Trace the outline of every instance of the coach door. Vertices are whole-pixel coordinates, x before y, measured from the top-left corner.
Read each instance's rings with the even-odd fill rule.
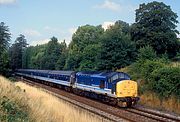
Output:
[[[76,73],[74,71],[72,74],[71,72],[70,79],[70,85],[73,85],[75,83],[76,77]]]

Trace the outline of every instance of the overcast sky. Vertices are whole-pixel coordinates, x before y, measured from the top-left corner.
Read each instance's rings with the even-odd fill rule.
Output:
[[[0,0],[0,21],[6,23],[9,27],[12,34],[12,43],[19,34],[23,34],[26,36],[27,40],[30,45],[42,44],[48,42],[49,38],[53,36],[57,37],[61,41],[65,39],[68,44],[71,40],[72,35],[78,27],[86,24],[97,25],[101,24],[105,26],[106,25],[114,22],[117,20],[122,20],[131,24],[135,21],[135,11],[141,3],[147,3],[153,0]],[[162,1],[166,4],[171,6],[171,9],[175,12],[180,16],[180,10],[179,6],[180,4],[180,0],[156,0],[158,1]],[[177,28],[180,32],[180,25],[179,23]],[[180,17],[178,17],[178,21],[180,22]]]

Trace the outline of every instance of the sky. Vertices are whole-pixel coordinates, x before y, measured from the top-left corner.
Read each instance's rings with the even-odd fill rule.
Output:
[[[122,20],[131,24],[135,22],[135,11],[139,6],[139,4],[144,3],[152,2],[152,0],[0,0],[0,22],[5,22],[7,26],[9,26],[10,31],[12,35],[11,42],[12,44],[20,33],[26,36],[27,41],[30,45],[34,45],[47,43],[52,36],[58,37],[59,43],[65,39],[67,44],[69,44],[71,40],[72,35],[80,25],[81,26],[88,24],[93,25],[103,25],[104,28],[118,20]],[[179,6],[180,4],[180,0],[157,0],[157,1],[163,2],[167,5],[170,5],[172,10],[179,15],[178,20],[180,23],[180,10]],[[180,25],[178,22],[177,26],[177,30],[180,31]]]

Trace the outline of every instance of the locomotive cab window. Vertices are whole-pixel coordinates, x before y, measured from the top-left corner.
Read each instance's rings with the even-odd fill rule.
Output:
[[[115,75],[111,77],[111,81],[117,80],[118,78],[118,74]]]
[[[100,81],[100,86],[99,86],[102,90],[105,86],[105,81],[103,80]]]

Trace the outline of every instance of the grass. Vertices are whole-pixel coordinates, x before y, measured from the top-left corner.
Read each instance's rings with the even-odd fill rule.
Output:
[[[10,82],[5,78],[1,76],[0,77],[0,121],[2,121],[7,122],[5,121],[12,122],[12,121],[15,122],[27,121],[29,120],[28,115],[28,105],[26,101],[28,100],[28,99],[25,94],[25,92],[21,91],[19,87],[17,87],[12,83]]]
[[[143,93],[140,97],[140,104],[146,106],[160,110],[168,111],[169,112],[173,112],[179,114],[180,114],[180,100],[179,100],[173,96],[169,97],[171,98],[165,99],[160,99],[157,95],[157,94],[150,92],[147,92]]]
[[[17,82],[16,85],[17,87],[18,85],[21,89],[25,89],[26,92],[29,98],[30,98],[34,101],[30,103],[29,104],[31,108],[36,108],[32,111],[31,116],[31,117],[36,119],[37,122],[45,121],[47,122],[51,121],[56,122],[63,122],[61,121],[70,122],[75,122],[77,121],[82,122],[86,121],[87,122],[97,122],[101,120],[93,116],[87,112],[76,107],[68,103],[53,96],[47,93],[42,89],[38,89],[30,86],[21,82]]]
[[[45,91],[45,90],[33,87],[21,82],[11,82],[7,79],[1,76],[0,77],[0,100],[2,100],[4,95],[5,96],[9,99],[3,103],[9,103],[9,101],[12,102],[11,107],[12,108],[17,108],[21,114],[22,113],[25,112],[26,114],[25,119],[21,120],[17,117],[17,122],[25,121],[36,122],[86,122],[96,122],[109,121],[101,117],[78,107],[53,96]],[[8,114],[1,107],[0,110],[0,118],[2,114]],[[3,119],[4,122],[9,121],[6,116]],[[2,121],[1,118],[0,121]],[[11,119],[10,122],[12,122]]]
[[[68,122],[98,122],[102,121],[103,118],[102,118],[87,111],[77,107],[69,103],[59,99],[46,92],[42,89],[35,88],[26,84],[21,82],[17,82],[16,85],[22,89],[26,89],[25,90],[27,94],[27,97],[32,99],[34,101],[28,104],[31,106],[29,107],[33,109],[33,111],[31,113],[31,117],[36,119],[35,120],[38,122],[63,122],[61,121]]]

